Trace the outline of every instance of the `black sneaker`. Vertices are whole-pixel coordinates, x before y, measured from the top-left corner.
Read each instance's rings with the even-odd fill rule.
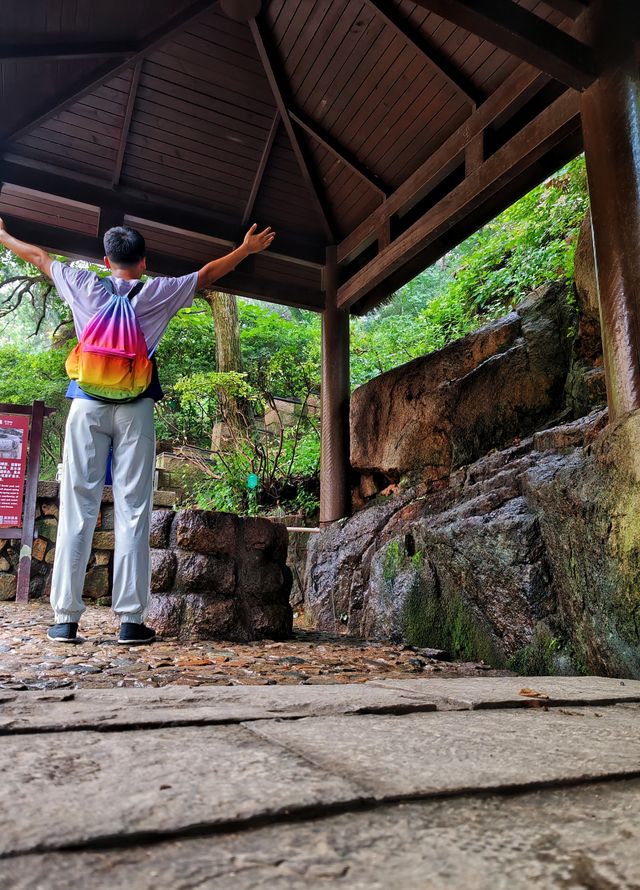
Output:
[[[78,644],[85,641],[82,637],[77,636],[78,622],[70,623],[57,623],[48,629],[47,636],[50,641],[72,644]]]
[[[132,645],[142,645],[154,642],[156,638],[155,630],[143,624],[131,623],[127,622],[121,624],[118,641],[119,644]]]

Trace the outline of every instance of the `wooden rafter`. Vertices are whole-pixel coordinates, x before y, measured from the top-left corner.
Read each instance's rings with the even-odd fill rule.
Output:
[[[578,90],[586,89],[596,77],[593,53],[590,47],[511,0],[414,0],[417,4],[451,22],[492,43],[496,46],[528,62],[561,82]]]
[[[120,181],[130,126],[134,109],[143,61],[139,59],[132,71],[128,98],[120,134],[118,150],[112,178],[113,186],[118,185]]]
[[[2,135],[2,143],[13,142],[45,121],[53,117],[95,89],[173,38],[177,32],[181,31],[214,5],[215,0],[195,0],[195,2],[150,33],[138,46],[137,51],[131,56],[115,64],[111,60],[74,83],[73,85],[47,101],[35,115],[31,115],[11,132]]]
[[[423,55],[430,66],[439,74],[444,77],[455,90],[468,102],[474,107],[482,102],[485,96],[462,71],[459,70],[445,54],[413,25],[407,21],[394,5],[387,0],[365,0],[368,6],[372,8],[403,40],[411,45]]]
[[[391,193],[391,188],[374,174],[357,158],[347,149],[338,143],[332,136],[300,110],[288,107],[288,112],[293,121],[297,124],[332,155],[347,166],[367,184],[373,188],[384,197]]]
[[[527,65],[522,65],[499,87],[484,102],[391,196],[338,245],[338,263],[342,264],[349,261],[378,237],[378,233],[395,216],[405,213],[456,169],[462,161],[465,150],[472,142],[482,135],[486,128],[499,121],[505,115],[520,107],[548,81],[546,76]]]
[[[241,225],[246,226],[253,213],[254,206],[272,149],[280,122],[280,116],[277,111],[274,116],[252,184],[251,190],[244,209]]]
[[[0,61],[20,61],[29,60],[52,61],[75,61],[95,58],[116,57],[121,56],[130,57],[134,55],[140,46],[137,42],[114,42],[103,41],[88,43],[58,43],[30,44],[0,43]]]
[[[322,187],[310,161],[307,157],[303,146],[299,140],[292,123],[284,96],[285,90],[281,77],[276,70],[276,64],[272,53],[268,47],[265,31],[256,18],[249,21],[250,29],[276,105],[284,126],[301,173],[319,215],[326,236],[331,244],[335,241],[334,227],[331,218],[331,213],[325,198]]]
[[[342,309],[352,306],[367,295],[429,246],[442,237],[455,225],[539,161],[547,152],[580,126],[579,97],[574,91],[567,91],[468,176],[458,185],[338,289],[338,304]]]

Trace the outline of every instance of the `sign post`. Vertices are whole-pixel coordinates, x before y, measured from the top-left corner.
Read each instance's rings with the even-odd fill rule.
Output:
[[[47,408],[42,401],[35,401],[32,406],[7,404],[0,404],[0,539],[21,539],[16,594],[16,602],[28,602],[38,480],[44,417],[52,413],[55,409]],[[26,493],[25,488],[25,470],[26,474]]]

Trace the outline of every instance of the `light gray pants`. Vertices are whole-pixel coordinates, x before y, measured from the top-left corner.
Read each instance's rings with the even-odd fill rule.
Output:
[[[51,602],[56,622],[77,622],[85,608],[82,598],[82,591],[104,484],[109,447],[113,449],[112,468],[115,522],[115,543],[112,600],[114,610],[123,622],[142,623],[146,609],[150,582],[149,526],[152,506],[155,441],[153,416],[154,404],[150,398],[131,403],[113,404],[77,398],[72,401],[66,427],[62,479],[60,487],[60,511],[51,589]]]

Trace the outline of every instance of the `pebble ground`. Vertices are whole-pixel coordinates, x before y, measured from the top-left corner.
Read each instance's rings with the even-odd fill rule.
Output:
[[[172,685],[247,685],[356,683],[379,678],[389,679],[422,676],[472,676],[505,673],[491,670],[482,663],[449,661],[429,650],[381,642],[364,641],[321,633],[297,627],[291,640],[283,641],[268,640],[247,644],[218,641],[179,642],[170,638],[162,639],[150,646],[129,647],[116,644],[116,623],[110,610],[104,607],[89,607],[83,616],[80,631],[86,642],[75,646],[49,642],[45,633],[52,620],[49,606],[35,602],[26,605],[0,602],[0,688],[27,689],[130,687],[158,687]]]

